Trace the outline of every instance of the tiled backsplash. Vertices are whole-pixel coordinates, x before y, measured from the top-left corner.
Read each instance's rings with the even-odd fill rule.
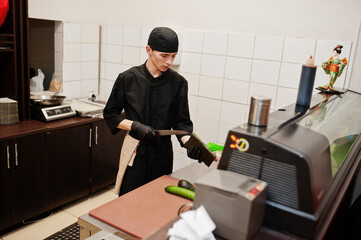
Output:
[[[195,126],[195,132],[207,143],[211,141],[223,145],[229,129],[247,121],[249,108],[250,97],[254,95],[262,95],[272,98],[271,111],[295,102],[301,71],[302,64],[312,55],[318,68],[316,75],[315,86],[325,85],[328,81],[328,77],[319,66],[331,56],[333,48],[338,44],[342,44],[344,48],[340,56],[350,58],[352,42],[344,41],[300,38],[281,36],[270,36],[247,33],[236,33],[190,30],[179,31],[182,52],[179,66],[173,68],[179,72],[189,81],[189,101],[191,116]],[[89,25],[85,24],[63,23],[63,72],[64,94],[70,98],[86,97],[88,90],[94,90],[101,99],[107,100],[115,80],[119,73],[133,66],[144,63],[147,58],[145,47],[151,29],[130,27]],[[174,163],[176,168],[191,162],[185,155],[185,150],[180,148],[174,137],[175,159],[183,159]],[[343,87],[349,74],[346,68],[336,83],[335,87]]]

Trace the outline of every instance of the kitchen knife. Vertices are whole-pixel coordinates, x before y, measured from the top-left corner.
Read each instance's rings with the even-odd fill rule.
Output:
[[[189,134],[188,132],[180,130],[155,130],[156,134],[160,136],[169,135],[174,135]]]

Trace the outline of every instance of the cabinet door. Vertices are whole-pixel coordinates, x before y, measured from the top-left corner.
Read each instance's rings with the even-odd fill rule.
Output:
[[[1,215],[0,220],[0,230],[4,229],[12,225],[13,221],[12,208],[12,195],[11,190],[12,186],[11,179],[11,169],[9,156],[10,152],[10,143],[6,141],[2,141],[0,144],[0,211]]]
[[[21,221],[37,215],[45,211],[45,133],[41,133],[23,137],[15,140],[11,144],[13,148],[12,155],[12,172],[14,217],[16,223]]]
[[[92,147],[91,177],[91,192],[94,192],[109,185],[114,183],[115,181],[118,168],[120,152],[126,131],[119,131],[116,135],[112,135],[104,120],[93,124],[93,129],[94,135]]]
[[[90,135],[91,125],[86,125],[47,133],[46,140],[47,152],[46,150],[47,172],[47,197],[49,207],[54,208],[87,195],[89,193],[90,155],[91,150],[90,145],[91,133]]]

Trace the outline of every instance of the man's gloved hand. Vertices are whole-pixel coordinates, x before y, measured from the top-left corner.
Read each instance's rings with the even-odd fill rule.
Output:
[[[200,163],[204,160],[203,159],[201,151],[198,147],[194,147],[191,149],[187,149],[187,154],[189,158],[196,160]]]
[[[132,125],[131,126],[131,130],[137,133],[140,138],[143,139],[152,139],[156,137],[156,132],[149,126],[136,121],[133,121]]]

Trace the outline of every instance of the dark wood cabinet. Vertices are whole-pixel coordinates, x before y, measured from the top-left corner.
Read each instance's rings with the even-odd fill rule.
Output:
[[[88,195],[115,182],[118,167],[120,151],[126,131],[121,131],[115,135],[111,134],[104,120],[97,118],[70,118],[48,123],[33,120],[25,121],[12,125],[0,125],[0,231],[30,218]]]
[[[28,54],[28,17],[27,0],[9,0],[9,10],[6,18],[3,24],[0,28],[0,97],[8,97],[17,101],[18,101],[18,111],[20,120],[25,120],[30,118],[30,96],[29,77]]]
[[[47,200],[47,205],[49,209],[51,209],[62,205],[85,196],[89,194],[89,187],[91,143],[91,124],[84,125],[61,130],[48,132],[46,138],[46,144],[47,148],[46,153],[47,165],[46,170],[47,190],[46,188]]]
[[[3,229],[13,224],[12,203],[12,180],[9,155],[10,153],[10,142],[6,141],[2,141],[0,144],[0,196],[1,194],[0,201],[0,211],[1,215],[0,220],[0,229]]]
[[[0,229],[2,229],[43,212],[45,209],[45,154],[45,133],[30,135],[12,140],[0,142],[0,152],[1,156],[0,171],[1,175],[0,192],[1,196],[0,201],[1,216],[0,221]]]
[[[112,135],[104,120],[92,124],[93,139],[92,144],[91,174],[91,192],[94,192],[105,187],[114,183],[117,175],[121,146],[122,146],[126,131],[121,131],[114,135]]]

